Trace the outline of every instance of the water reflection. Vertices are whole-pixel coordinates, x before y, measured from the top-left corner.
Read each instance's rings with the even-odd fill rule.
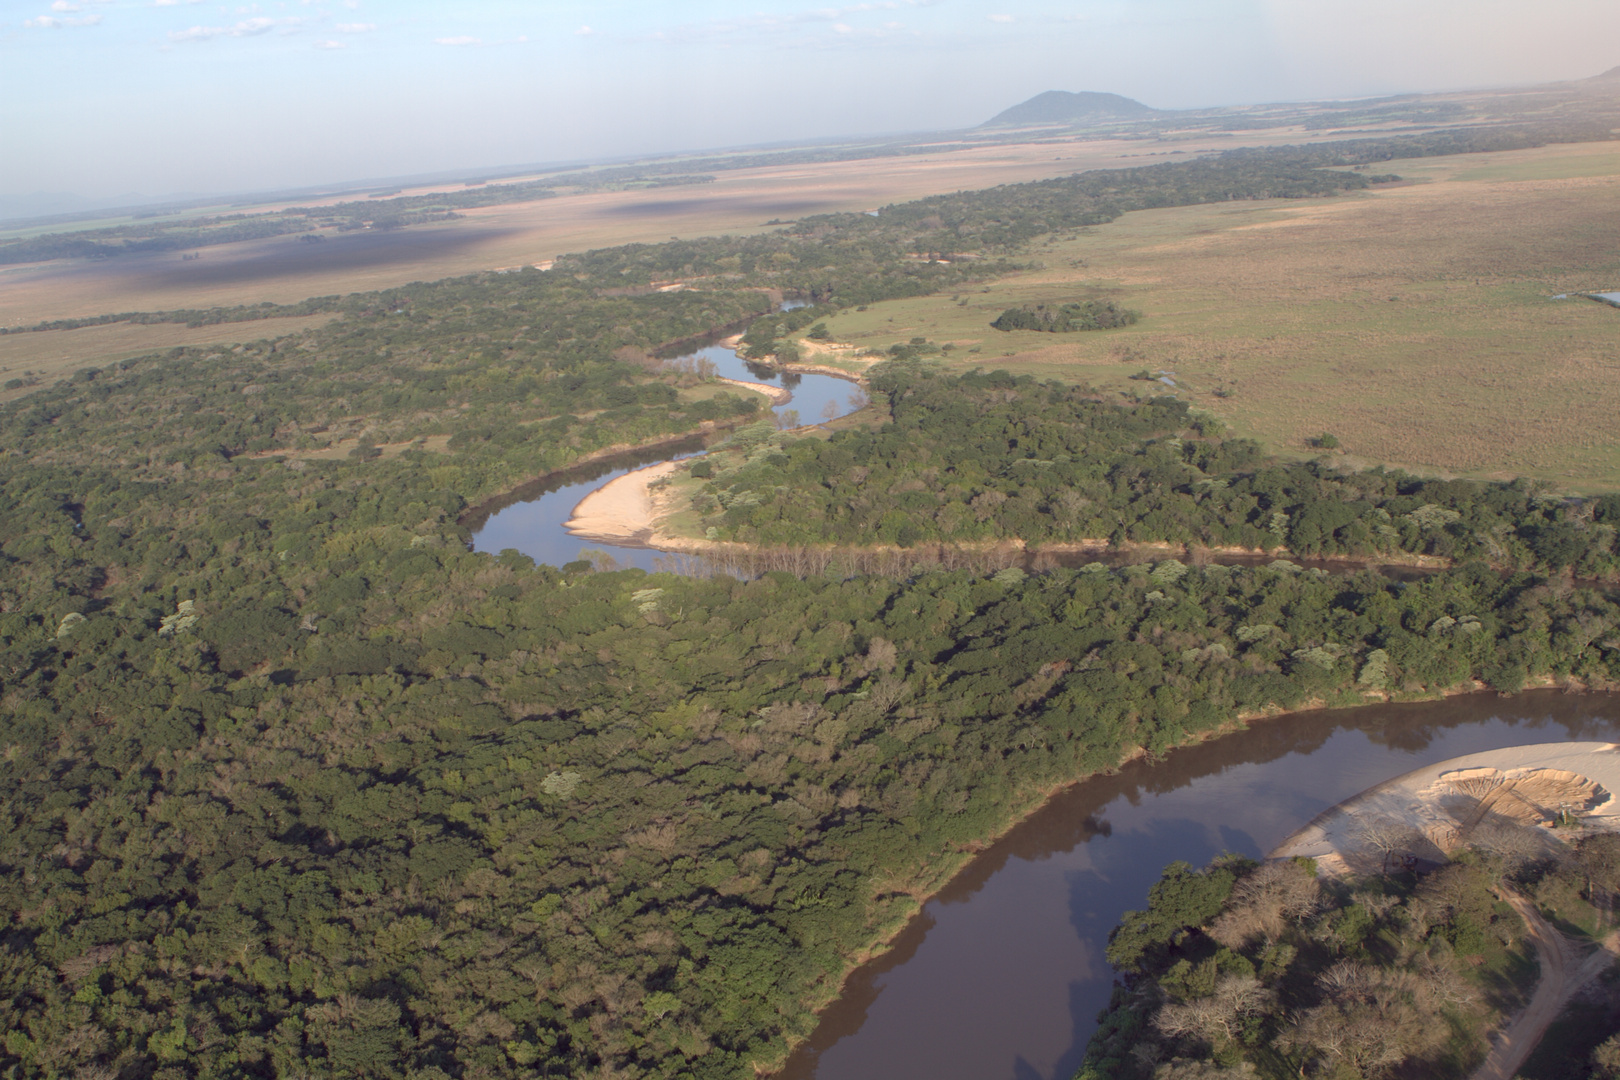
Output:
[[[1391,776],[1454,756],[1523,743],[1620,739],[1620,697],[1539,691],[1510,698],[1474,695],[1427,703],[1308,713],[1260,722],[1247,731],[1172,753],[1157,763],[1140,762],[1066,790],[967,866],[900,936],[893,951],[854,973],[845,992],[783,1074],[792,1080],[886,1080],[898,1076],[927,1076],[934,1080],[1069,1080],[1108,997],[1113,975],[1102,957],[1108,933],[1125,910],[1139,907],[1165,864],[1179,858],[1199,866],[1224,850],[1259,856],[1322,810]]]

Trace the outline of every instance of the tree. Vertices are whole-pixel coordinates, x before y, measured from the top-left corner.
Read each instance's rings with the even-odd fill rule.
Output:
[[[1252,976],[1228,975],[1218,980],[1213,994],[1181,1003],[1172,1003],[1163,1007],[1155,1020],[1156,1026],[1166,1034],[1175,1037],[1192,1037],[1216,1049],[1237,1039],[1246,1019],[1264,1011],[1274,1003],[1276,995]]]
[[[1425,842],[1421,833],[1410,823],[1396,818],[1380,817],[1361,822],[1354,828],[1353,835],[1362,846],[1379,852],[1381,856],[1380,872],[1387,872],[1390,857],[1397,853],[1409,853],[1416,847]]]

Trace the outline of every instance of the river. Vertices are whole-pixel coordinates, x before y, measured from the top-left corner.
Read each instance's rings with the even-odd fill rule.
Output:
[[[1171,753],[1158,763],[1135,762],[1113,776],[1093,778],[1065,791],[970,863],[918,916],[885,955],[860,969],[781,1076],[786,1080],[1069,1080],[1114,983],[1104,955],[1108,933],[1126,910],[1145,906],[1146,892],[1168,862],[1179,859],[1201,866],[1225,850],[1259,857],[1321,811],[1387,778],[1455,756],[1527,743],[1620,739],[1620,696],[1536,691],[1508,698],[1476,694],[1434,702],[1306,713],[1257,722],[1249,730]]]
[[[1157,763],[1137,761],[1113,776],[1094,778],[1066,790],[974,860],[919,914],[884,955],[859,970],[781,1075],[784,1080],[1069,1080],[1109,995],[1114,975],[1103,958],[1108,934],[1124,911],[1144,905],[1147,890],[1168,862],[1181,859],[1200,866],[1226,850],[1258,857],[1324,809],[1390,777],[1451,757],[1526,743],[1620,738],[1620,697],[1538,691],[1507,698],[1478,694],[1436,702],[1305,713],[1259,722],[1246,731],[1173,752]],[[475,527],[474,547],[491,553],[512,547],[542,562],[560,566],[595,551],[598,563],[651,570],[677,566],[660,551],[588,542],[562,529],[577,504],[600,485],[643,465],[704,452],[700,438],[578,470],[513,494]],[[849,412],[853,385],[822,374],[795,375],[748,364],[724,347],[710,346],[689,355],[709,360],[723,377],[788,386],[794,398],[774,411],[795,410],[806,423]]]
[[[688,457],[703,452],[703,442],[697,438],[661,449],[625,455],[515,492],[481,522],[473,521],[473,549],[494,554],[511,547],[547,565],[559,566],[594,554],[599,564],[621,568],[638,567],[649,571],[674,566],[678,561],[649,548],[618,546],[576,537],[562,528],[576,505],[597,488],[633,470],[664,460]],[[802,425],[847,415],[861,393],[853,382],[827,375],[790,373],[742,360],[733,349],[711,344],[673,360],[708,361],[720,377],[781,387],[790,391],[792,399],[771,409],[778,417],[794,412]],[[738,387],[738,394],[754,393]]]
[[[1385,779],[1455,756],[1526,743],[1620,738],[1620,697],[1539,691],[1506,698],[1474,694],[1435,702],[1304,713],[1258,722],[1246,731],[1173,752],[1159,763],[1135,762],[1115,776],[1094,778],[1066,790],[973,861],[905,930],[889,952],[859,970],[781,1075],[784,1080],[1069,1080],[1114,982],[1102,950],[1123,911],[1143,906],[1147,891],[1165,864],[1178,858],[1200,866],[1225,850],[1258,857],[1321,811]],[[560,529],[575,504],[595,487],[643,462],[566,483],[540,499],[517,505],[492,517],[515,531],[480,544],[485,551],[512,546],[555,564],[575,558],[583,542]],[[649,550],[605,548],[621,564],[655,568],[661,554]]]

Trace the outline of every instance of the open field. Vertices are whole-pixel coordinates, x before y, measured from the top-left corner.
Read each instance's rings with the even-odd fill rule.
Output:
[[[1224,418],[1234,430],[1283,451],[1309,455],[1308,440],[1324,432],[1336,435],[1350,464],[1386,463],[1425,472],[1496,477],[1536,475],[1574,492],[1620,489],[1620,312],[1583,299],[1552,300],[1558,293],[1620,288],[1620,157],[1610,143],[1390,163],[1389,169],[1419,181],[1339,199],[1222,204],[1139,212],[1032,252],[1042,268],[959,295],[890,302],[828,320],[835,341],[879,349],[918,336],[957,344],[952,363],[993,367],[1147,393],[1152,385],[1128,378],[1144,369],[1174,380],[1176,392]],[[1140,324],[1120,330],[1059,335],[991,330],[988,324],[1007,306],[1106,296],[1145,313]]]
[[[767,221],[835,211],[858,211],[929,195],[1053,177],[1086,170],[1152,164],[1247,145],[1273,145],[1332,137],[1291,126],[1242,134],[1205,133],[1177,140],[1066,137],[968,148],[946,143],[936,151],[862,160],[764,167],[719,173],[711,184],[581,194],[467,210],[460,220],[389,231],[363,231],[333,236],[320,244],[302,243],[292,236],[200,248],[198,259],[183,261],[181,252],[0,267],[0,326],[26,325],[45,320],[122,311],[148,311],[302,300],[310,297],[379,289],[480,271],[538,263],[566,253],[631,243],[760,230]]]
[[[120,360],[176,347],[244,342],[299,332],[326,324],[336,317],[328,313],[311,316],[269,319],[190,328],[182,324],[142,324],[122,323],[0,336],[0,384],[15,378],[37,380],[37,385],[48,385],[85,367],[99,367]],[[32,385],[20,389],[0,390],[0,403],[28,392]]]

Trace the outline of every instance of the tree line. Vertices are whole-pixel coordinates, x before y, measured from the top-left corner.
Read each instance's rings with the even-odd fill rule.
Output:
[[[923,361],[885,363],[869,370],[868,384],[891,418],[876,428],[843,430],[825,438],[747,431],[705,460],[706,481],[690,500],[710,538],[766,545],[978,545],[1016,539],[1035,545],[1105,539],[1116,545],[1152,542],[1377,559],[1428,556],[1599,577],[1620,574],[1620,495],[1570,501],[1535,483],[1424,479],[1381,468],[1348,472],[1322,462],[1281,462],[1250,440],[1225,438],[1219,421],[1168,395],[1139,400],[1001,371],[949,374]]]

